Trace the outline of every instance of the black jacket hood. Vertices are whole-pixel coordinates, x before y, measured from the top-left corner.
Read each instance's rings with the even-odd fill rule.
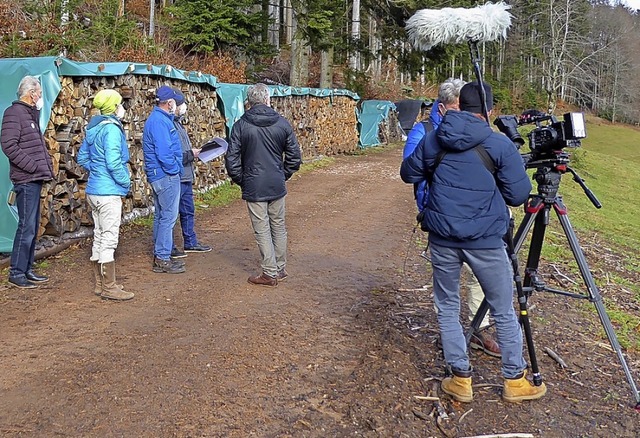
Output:
[[[279,114],[275,110],[268,106],[263,104],[257,104],[252,107],[242,116],[246,121],[255,126],[261,127],[265,127],[274,125],[279,119]]]

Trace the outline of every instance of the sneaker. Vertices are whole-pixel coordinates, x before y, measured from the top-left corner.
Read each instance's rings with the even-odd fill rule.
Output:
[[[153,268],[153,272],[158,273],[168,273],[173,274],[184,273],[186,270],[184,266],[178,262],[176,262],[169,260],[165,260],[154,258]]]
[[[173,248],[171,252],[171,259],[176,259],[183,258],[187,257],[187,253],[177,248]]]
[[[212,251],[212,247],[207,245],[203,245],[199,243],[192,247],[185,247],[185,252],[198,252],[203,253]]]
[[[501,351],[499,346],[493,334],[485,330],[480,330],[473,333],[469,344],[471,348],[478,349],[491,356],[501,358]]]
[[[288,274],[284,268],[281,270],[277,272],[276,279],[279,281],[284,281],[288,276]]]
[[[26,279],[32,282],[39,283],[43,283],[49,281],[49,279],[47,276],[41,275],[36,274],[34,271],[28,271],[25,275]]]
[[[263,273],[257,276],[251,277],[248,278],[248,282],[252,284],[257,285],[272,287],[277,286],[278,281],[276,277],[272,277],[263,272]]]
[[[29,280],[25,277],[15,277],[11,278],[11,276],[8,281],[12,285],[18,287],[18,288],[27,289],[37,288],[37,285]]]

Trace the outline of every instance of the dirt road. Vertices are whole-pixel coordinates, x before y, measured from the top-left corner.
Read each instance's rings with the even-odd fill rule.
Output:
[[[579,376],[557,368],[552,360],[543,357],[541,366],[548,370],[549,394],[543,401],[509,406],[500,401],[499,362],[475,352],[471,356],[478,373],[475,402],[462,406],[443,395],[442,406],[453,418],[436,423],[433,402],[415,396],[437,395],[432,389],[442,375],[442,357],[435,343],[437,330],[429,294],[416,289],[429,281],[419,254],[421,236],[411,233],[414,211],[410,188],[399,179],[400,148],[361,156],[339,157],[333,165],[291,179],[287,201],[289,241],[289,278],[274,289],[251,286],[245,280],[258,269],[258,253],[243,202],[199,213],[195,224],[201,241],[214,246],[214,252],[188,255],[185,275],[154,274],[151,270],[151,229],[130,225],[123,234],[117,256],[120,281],[137,296],[131,303],[104,302],[92,295],[88,241],[47,260],[43,271],[53,279],[38,290],[0,289],[0,435],[6,437],[240,437],[443,436],[443,429],[451,436],[522,432],[543,436],[637,436],[640,417],[628,407],[628,388],[615,363],[615,358],[578,342],[571,360],[584,364]],[[572,321],[584,329],[586,337],[598,332],[591,314]],[[558,300],[543,317],[580,311]],[[565,329],[545,331],[544,336],[561,339]]]

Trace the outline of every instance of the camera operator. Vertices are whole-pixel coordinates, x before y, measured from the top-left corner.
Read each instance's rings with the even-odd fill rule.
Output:
[[[460,402],[471,402],[473,398],[472,383],[472,371],[462,326],[459,319],[460,307],[459,281],[462,264],[466,262],[471,268],[481,285],[497,328],[498,342],[502,352],[503,400],[510,402],[538,399],[546,393],[546,385],[535,386],[526,379],[522,334],[513,306],[513,275],[507,256],[503,239],[509,223],[508,205],[515,206],[523,204],[531,191],[531,185],[518,151],[506,136],[492,131],[483,115],[480,84],[473,82],[465,85],[460,92],[460,111],[447,111],[439,128],[426,136],[411,155],[403,161],[401,168],[402,180],[408,183],[417,183],[426,179],[431,180],[426,212],[422,224],[429,233],[435,303],[438,309],[438,318],[445,360],[453,375],[442,380],[442,390]],[[488,110],[492,109],[493,98],[491,87],[483,82]]]
[[[440,85],[437,99],[427,119],[416,124],[409,133],[403,151],[403,159],[408,157],[414,150],[427,133],[437,129],[441,122],[443,117],[448,110],[459,110],[459,97],[462,87],[467,83],[461,79],[449,78]],[[479,349],[492,357],[501,357],[501,351],[493,333],[486,329],[490,328],[489,313],[486,313],[478,328],[472,335],[470,344],[472,348]],[[473,320],[484,298],[484,294],[477,280],[465,263],[465,269],[468,273],[468,280],[467,284],[468,290],[467,302],[469,310],[469,321]],[[422,182],[414,185],[414,191],[418,212],[422,215],[426,206],[428,194],[427,182],[423,180]]]

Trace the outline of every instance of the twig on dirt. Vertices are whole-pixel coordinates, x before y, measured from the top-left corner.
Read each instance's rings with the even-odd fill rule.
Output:
[[[438,401],[440,400],[439,397],[429,396],[416,396],[418,395],[414,396],[413,397],[418,400],[433,401]]]
[[[567,368],[568,366],[560,356],[548,347],[545,347],[544,350],[548,355],[558,363],[561,367],[562,368]]]
[[[575,383],[580,386],[582,387],[586,386],[583,383],[574,379],[568,378],[571,382]]]
[[[464,413],[460,418],[458,422],[461,423],[462,423],[463,419],[470,413],[474,410],[472,409],[470,409]]]
[[[400,288],[396,290],[399,292],[423,292],[428,290],[428,286],[426,285],[420,288]]]
[[[412,411],[413,414],[420,419],[424,420],[428,420],[429,418],[429,416],[418,410],[414,408]]]
[[[484,384],[473,384],[472,387],[475,388],[496,387],[501,388],[504,386],[500,384],[496,384],[486,383]]]
[[[577,282],[564,274],[560,272],[560,270],[554,265],[552,265],[557,275],[575,285]]]
[[[608,344],[602,343],[603,342],[598,342],[595,344],[599,347],[609,350],[610,352],[614,352],[613,348]]]
[[[480,435],[464,437],[465,438],[534,438],[534,435],[529,433],[507,433],[505,434]]]

